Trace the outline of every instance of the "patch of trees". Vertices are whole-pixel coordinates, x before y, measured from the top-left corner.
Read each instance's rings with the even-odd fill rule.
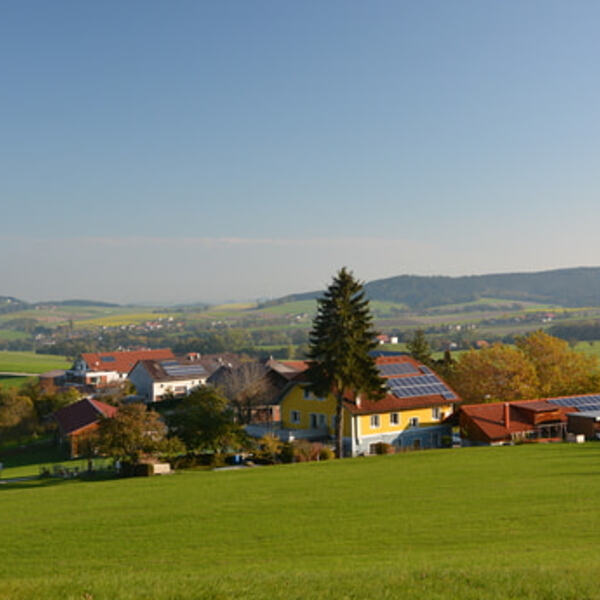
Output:
[[[466,403],[475,403],[501,401],[509,401],[599,392],[600,388],[600,363],[596,357],[574,351],[564,340],[549,335],[541,330],[519,338],[514,346],[499,344],[480,350],[471,350],[461,355],[447,375],[448,381]]]
[[[591,321],[589,322],[571,324],[559,324],[551,326],[547,331],[552,335],[570,341],[591,341],[600,339],[600,321]]]
[[[51,418],[53,413],[60,408],[78,400],[80,396],[74,388],[64,391],[46,391],[36,382],[26,384],[19,388],[8,388],[0,386],[0,441],[16,440],[33,435],[46,433],[55,429],[55,425]]]

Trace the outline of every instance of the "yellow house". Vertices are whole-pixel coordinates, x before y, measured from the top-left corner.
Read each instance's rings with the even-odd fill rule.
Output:
[[[381,374],[387,381],[389,393],[381,400],[374,402],[366,398],[348,399],[343,403],[344,451],[347,456],[374,453],[376,444],[383,442],[401,448],[433,448],[443,446],[443,437],[451,435],[451,428],[443,423],[444,419],[452,413],[459,398],[443,380],[427,367],[407,355],[380,356],[375,359]],[[332,439],[335,435],[336,400],[332,393],[325,397],[317,397],[310,391],[306,382],[301,379],[290,384],[281,396],[281,427],[292,437],[300,437],[310,439]]]

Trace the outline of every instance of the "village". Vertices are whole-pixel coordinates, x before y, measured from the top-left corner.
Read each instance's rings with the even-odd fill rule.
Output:
[[[309,364],[306,360],[258,360],[229,353],[203,356],[196,352],[176,357],[170,349],[82,353],[69,370],[45,373],[40,376],[40,386],[47,391],[76,390],[81,398],[52,414],[57,426],[57,441],[67,447],[71,458],[81,457],[82,443],[103,419],[112,419],[121,407],[137,403],[162,413],[167,405],[170,411],[186,397],[203,387],[221,391],[230,401],[227,407],[234,421],[243,427],[246,434],[258,442],[268,436],[287,443],[309,443],[324,447],[332,446],[335,436],[336,404],[332,394],[320,397],[311,392],[305,375]],[[343,442],[344,456],[363,456],[416,450],[484,445],[509,445],[519,443],[597,440],[600,430],[600,392],[505,402],[468,404],[431,368],[404,352],[373,350],[372,357],[387,387],[384,399],[375,402],[361,396],[344,398],[344,419]],[[115,391],[130,390],[115,401]],[[237,454],[239,449],[233,447],[222,451]]]

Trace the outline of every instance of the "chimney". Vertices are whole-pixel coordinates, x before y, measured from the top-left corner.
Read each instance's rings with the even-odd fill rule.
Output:
[[[508,402],[504,403],[504,424],[507,429],[510,427],[510,405]]]
[[[356,406],[360,408],[361,404],[361,396],[359,395],[357,395],[355,399],[355,402]]]

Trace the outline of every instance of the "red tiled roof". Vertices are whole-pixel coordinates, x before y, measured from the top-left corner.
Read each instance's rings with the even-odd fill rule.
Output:
[[[74,433],[81,429],[98,422],[101,418],[114,416],[118,409],[115,407],[96,400],[88,399],[84,399],[60,409],[53,414],[63,435],[69,435]]]
[[[148,359],[157,360],[174,359],[175,357],[170,349],[156,349],[154,350],[124,351],[120,352],[90,353],[83,353],[81,356],[88,366],[91,371],[115,371],[121,373],[128,373],[138,361]]]
[[[451,399],[446,398],[440,394],[428,394],[419,396],[401,397],[397,396],[390,390],[386,396],[378,401],[372,401],[366,398],[362,398],[359,405],[355,404],[353,395],[349,393],[343,405],[353,414],[365,414],[397,411],[411,409],[432,407],[460,403],[461,399],[457,396]],[[415,367],[415,371],[398,374],[380,374],[382,378],[387,380],[428,375],[433,375],[450,390],[454,393],[445,381],[431,370],[427,372],[424,365],[409,355],[405,354],[377,356],[375,360],[377,365],[396,364],[409,364]],[[303,370],[294,374],[292,380],[299,383],[306,382],[306,374]],[[306,369],[311,365],[307,361],[302,361]],[[288,364],[295,361],[280,361]]]
[[[344,400],[344,405],[351,414],[363,414],[380,413],[398,411],[410,409],[435,407],[436,406],[452,404],[457,401],[446,399],[440,395],[432,395],[403,398],[399,398],[391,394],[387,394],[384,398],[378,401],[372,401],[362,398],[357,406],[352,400]]]
[[[558,413],[560,422],[566,422],[566,414],[575,411],[575,407],[567,407],[549,403],[544,400],[531,400],[506,403],[509,407],[509,423],[507,428],[504,416],[505,402],[484,404],[466,405],[461,406],[460,410],[490,441],[509,439],[511,434],[535,430],[536,427],[528,413],[535,412],[535,413],[552,412]]]

